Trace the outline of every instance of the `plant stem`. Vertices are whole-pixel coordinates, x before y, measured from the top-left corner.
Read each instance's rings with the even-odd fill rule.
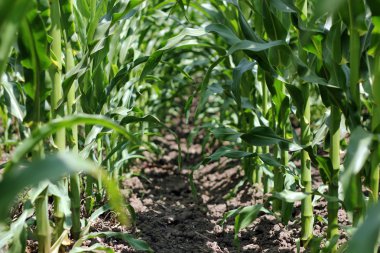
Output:
[[[301,231],[301,239],[305,244],[312,237],[313,227],[313,216],[312,197],[311,193],[312,193],[311,163],[307,151],[303,150],[301,152],[301,180],[304,191],[308,196],[302,200],[301,211],[302,230]],[[305,84],[301,85],[301,90],[303,95],[306,100],[303,116],[301,119],[301,144],[306,145],[310,144],[311,135],[310,126],[310,108],[309,87]]]
[[[51,31],[52,43],[51,50],[55,60],[50,70],[51,75],[53,83],[52,88],[51,104],[52,114],[52,119],[63,115],[63,109],[58,110],[59,102],[62,98],[61,76],[62,66],[61,57],[62,53],[61,42],[62,37],[61,34],[60,7],[59,0],[51,0]],[[63,231],[64,213],[62,209],[61,198],[54,196],[54,214],[56,226],[55,234],[57,238],[61,235]],[[55,136],[54,142],[60,152],[65,151],[66,146],[66,142],[65,129],[63,128],[58,130]],[[64,181],[58,183],[64,184]],[[62,106],[59,108],[63,108]]]
[[[261,78],[262,98],[262,106],[261,104],[262,109],[262,113],[264,118],[265,118],[268,111],[268,91],[266,87],[265,75],[263,71],[259,71],[261,72]],[[263,177],[264,193],[266,193],[270,192],[270,186],[269,182],[270,180],[268,175],[264,173],[263,172]],[[262,153],[265,154],[269,153],[269,148],[268,146],[264,146],[263,148],[262,146]]]
[[[360,113],[361,109],[360,96],[359,84],[360,70],[360,61],[361,47],[359,31],[356,28],[356,24],[355,18],[353,15],[353,5],[352,0],[348,0],[348,8],[350,20],[349,28],[350,34],[349,48],[350,50],[350,97],[351,101],[354,107],[354,109],[351,121],[351,129],[353,130],[356,126],[360,125]],[[353,217],[354,217],[353,222],[355,226],[359,223],[363,216],[363,198],[361,189],[362,187],[361,179],[361,175],[362,174],[358,173],[354,182],[356,191],[356,196],[349,196],[355,200],[354,212]]]
[[[333,197],[338,198],[338,189],[339,181],[338,183],[340,164],[340,126],[341,114],[339,108],[335,106],[331,106],[330,129],[330,158],[332,163],[333,171],[331,182],[329,182],[329,196]],[[334,237],[339,235],[338,224],[338,215],[339,203],[335,201],[329,201],[327,206],[328,210],[328,228],[327,232],[329,240],[333,239]],[[336,252],[337,248],[335,244],[331,252]]]
[[[373,78],[372,91],[374,103],[373,108],[372,128],[372,132],[378,134],[380,133],[380,70],[379,72],[380,66],[380,42],[377,46],[375,53],[373,69]],[[379,188],[379,183],[380,161],[380,141],[376,141],[375,144],[374,150],[372,154],[371,161],[370,186],[372,193],[370,196],[370,200],[373,204],[378,202]]]
[[[89,217],[93,207],[94,198],[93,195],[93,185],[95,182],[95,181],[91,176],[87,176],[86,179],[86,186],[85,190],[86,194],[85,207],[87,217]]]
[[[285,201],[282,201],[282,207],[281,212],[282,216],[281,219],[284,224],[287,224],[289,221],[290,216],[291,218],[291,213],[293,209],[293,203],[289,203]],[[285,150],[281,150],[281,162],[284,166],[288,166],[289,160],[289,155],[288,151]],[[285,179],[283,174],[282,176],[282,189],[286,188],[285,187]]]
[[[243,159],[243,164],[242,164],[245,176],[248,180],[249,182],[254,183],[253,176],[254,172],[254,168],[252,166],[252,159],[249,157],[247,157]],[[239,119],[239,124],[241,129],[243,129],[243,131],[248,131],[248,124],[245,117],[245,112],[243,111],[240,116]],[[250,147],[246,144],[244,144],[244,150],[248,152]]]
[[[274,169],[274,190],[275,192],[279,192],[283,191],[284,187],[284,175],[281,167],[277,167],[275,168]],[[288,152],[285,150],[281,149],[278,147],[276,147],[276,152],[279,148],[280,152],[281,163],[284,167],[288,165],[289,159]],[[286,202],[276,199],[273,202],[273,209],[276,213],[276,211],[281,211],[284,207],[285,209]],[[279,130],[281,133],[281,137],[285,139],[286,139],[286,125],[287,119],[283,118],[283,122],[279,122]],[[283,85],[282,90],[282,91],[285,95],[285,85]]]
[[[38,243],[38,252],[41,253],[46,253],[50,252],[50,245],[51,241],[50,234],[50,227],[48,213],[48,202],[47,187],[37,198],[35,202],[36,210],[37,231]]]
[[[81,232],[80,213],[80,176],[77,174],[73,174],[70,178],[70,189],[69,193],[71,205],[72,218],[71,236],[72,234],[73,239],[78,240]]]
[[[76,173],[71,175],[70,180],[70,184],[69,193],[71,205],[72,219],[71,234],[74,240],[78,240],[81,232],[80,213],[80,175]],[[67,102],[67,114],[72,115],[76,111],[75,107],[76,107],[75,101],[76,95],[76,82],[74,82],[68,93]],[[74,60],[71,43],[70,41],[66,41],[66,68],[67,72],[71,70],[74,66]],[[73,142],[71,148],[73,153],[78,153],[78,128],[75,124],[71,129],[72,133],[72,140]]]
[[[371,188],[370,201],[373,205],[374,204],[378,202],[379,188],[379,183],[380,161],[379,159],[380,155],[380,151],[379,142],[375,142],[375,147],[372,154],[371,161],[370,181],[370,190]]]
[[[282,168],[280,167],[275,167],[274,170],[274,190],[275,192],[279,192],[283,191],[284,187],[284,176],[282,172]],[[273,202],[273,211],[276,212],[281,211],[282,209],[283,204],[286,204],[282,200],[276,199]],[[285,150],[280,150],[281,163],[285,166],[287,166],[288,162],[288,152]],[[285,129],[281,129],[282,133],[282,137],[285,137],[286,133]],[[278,149],[277,146],[275,151],[279,150]]]
[[[48,207],[48,202],[47,189],[46,189],[40,193],[35,202],[35,208],[37,228],[38,250],[39,253],[50,253],[51,237],[50,224],[49,220]],[[31,49],[31,59],[33,64],[34,70],[32,83],[35,88],[33,110],[33,124],[32,129],[35,130],[40,128],[41,122],[41,90],[43,90],[43,85],[44,83],[41,77],[42,70],[38,58],[37,52]],[[43,159],[44,155],[44,146],[41,140],[34,148],[32,154],[33,160]],[[23,21],[22,26],[26,29],[30,29],[30,25],[27,21]]]
[[[349,44],[350,52],[350,92],[351,98],[353,102],[356,107],[357,113],[360,113],[360,93],[359,89],[360,65],[360,50],[361,52],[360,45],[360,39],[359,32],[355,29],[354,24],[354,20],[350,20],[350,40]],[[353,19],[352,15],[350,15],[350,18]],[[351,5],[349,5],[349,8],[351,8]]]
[[[38,253],[49,253],[51,244],[51,233],[49,217],[48,206],[48,201],[47,188],[40,193],[35,202],[35,208],[37,228],[38,248]],[[44,157],[44,150],[43,143],[41,142],[34,147],[33,155],[33,159],[40,159]],[[36,127],[37,129],[41,123],[36,123]],[[36,100],[41,101],[37,97]],[[36,112],[33,113],[36,115]],[[39,119],[39,116],[36,117]]]

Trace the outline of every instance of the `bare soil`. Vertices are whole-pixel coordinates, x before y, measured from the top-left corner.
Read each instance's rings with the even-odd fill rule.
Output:
[[[136,169],[145,176],[126,179],[123,183],[124,189],[130,189],[127,197],[137,213],[136,227],[133,233],[135,237],[145,240],[155,252],[171,253],[190,252],[212,252],[216,253],[239,252],[297,252],[296,240],[300,237],[300,203],[295,203],[293,214],[295,218],[286,225],[282,224],[276,217],[266,214],[261,214],[253,224],[239,233],[240,247],[234,243],[234,221],[230,219],[224,227],[219,224],[225,212],[243,206],[262,204],[268,196],[264,195],[260,186],[244,183],[235,196],[227,200],[223,198],[244,178],[238,162],[226,159],[202,167],[194,173],[194,180],[198,193],[196,198],[192,193],[189,180],[190,170],[185,169],[199,162],[201,155],[201,145],[195,144],[188,149],[184,143],[182,147],[184,162],[184,169],[180,171],[177,166],[177,148],[175,142],[169,135],[164,138],[160,138],[155,141],[166,150],[166,155],[155,161],[142,162]],[[318,218],[314,226],[314,236],[319,237],[325,236],[327,225],[325,220]],[[126,243],[115,241],[111,244],[109,240],[102,243],[112,245],[119,252],[135,252]],[[326,202],[322,199],[314,206],[317,217],[327,217]],[[346,215],[341,209],[339,215],[340,224],[349,225]],[[316,188],[322,183],[317,171],[313,170],[313,176],[315,180],[314,187]],[[340,244],[347,240],[347,234],[341,230]],[[115,230],[111,223],[107,230]],[[302,246],[300,252],[304,252]],[[107,226],[100,229],[105,230]],[[94,228],[99,225],[94,224]]]

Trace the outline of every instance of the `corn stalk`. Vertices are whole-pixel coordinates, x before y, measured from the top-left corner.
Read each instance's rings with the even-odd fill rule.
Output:
[[[62,89],[61,85],[62,81],[62,48],[61,21],[60,17],[61,13],[59,0],[52,0],[50,9],[51,17],[51,28],[50,32],[52,39],[51,51],[53,64],[52,65],[50,71],[52,82],[51,109],[52,118],[63,117],[64,115],[63,107],[59,105],[63,97],[62,94]],[[55,233],[57,239],[63,232],[64,214],[62,207],[61,199],[54,195],[54,214],[56,226]],[[54,142],[60,152],[64,152],[66,148],[66,138],[65,129],[63,128],[58,131],[55,135]],[[57,184],[65,184],[65,181],[61,181]]]
[[[301,219],[302,223],[301,234],[301,240],[306,243],[309,239],[310,240],[313,234],[313,226],[314,218],[313,214],[312,197],[312,186],[311,167],[311,163],[309,155],[307,151],[303,150],[301,152],[301,181],[303,189],[303,192],[308,195],[302,200],[301,207]],[[305,99],[303,114],[300,119],[301,135],[301,145],[309,145],[312,137],[310,127],[310,105],[309,86],[306,84],[302,84],[300,89]]]
[[[380,44],[377,43],[374,56],[373,70],[372,91],[374,103],[373,108],[373,115],[371,128],[373,133],[380,134],[380,70]],[[379,187],[380,160],[380,140],[376,140],[375,144],[371,159],[370,185],[371,192],[370,197],[371,203],[378,203]],[[378,23],[380,21],[379,17],[375,17]],[[374,37],[378,38],[379,36]],[[379,29],[379,27],[376,28]]]

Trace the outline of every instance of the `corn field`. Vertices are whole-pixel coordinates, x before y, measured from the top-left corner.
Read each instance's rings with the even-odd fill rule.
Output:
[[[380,163],[380,0],[374,0],[91,0],[0,0],[0,193],[0,252],[71,252],[330,252],[369,253],[378,252],[380,229],[379,177]]]

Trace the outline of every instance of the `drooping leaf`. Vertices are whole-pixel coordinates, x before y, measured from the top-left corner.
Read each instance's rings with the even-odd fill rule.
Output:
[[[65,175],[76,173],[83,171],[89,172],[91,174],[95,175],[99,174],[93,169],[95,168],[93,164],[73,155],[65,154],[59,154],[54,156],[50,156],[45,159],[27,164],[21,164],[4,174],[2,181],[0,183],[0,190],[8,193],[0,199],[0,216],[2,220],[7,215],[9,206],[18,194],[24,189],[29,186],[34,186],[45,180],[49,180],[53,181],[58,179]]]
[[[248,132],[242,135],[241,134],[241,139],[247,143],[251,145],[258,146],[265,146],[277,144],[282,143],[287,143],[287,144],[291,143],[291,142],[276,135],[274,131],[271,128],[263,126],[259,126],[261,127],[255,127],[253,128]]]
[[[237,140],[241,135],[242,134],[230,128],[226,127],[222,126],[224,127],[214,128],[213,128],[210,130],[214,136],[218,139],[227,141],[236,142]]]
[[[149,252],[153,252],[153,251],[145,241],[133,238],[134,237],[125,232],[94,232],[82,237],[74,244],[73,248],[70,252],[70,253],[83,252],[87,252],[82,248],[80,247],[81,243],[86,240],[96,238],[102,237],[109,238],[115,238],[120,239],[126,242],[136,250],[140,251]]]
[[[217,150],[211,155],[207,158],[206,157],[205,162],[217,161],[218,160],[222,157],[225,157],[235,159],[240,159],[246,157],[254,156],[254,154],[249,152],[242,151],[231,148],[232,147],[223,146]]]
[[[15,164],[25,157],[28,152],[31,152],[35,145],[40,141],[50,135],[54,133],[59,129],[64,128],[68,128],[74,125],[82,124],[99,125],[112,129],[129,139],[131,136],[129,132],[124,128],[110,119],[103,116],[95,115],[82,114],[73,115],[67,116],[63,118],[53,120],[33,132],[30,138],[26,139],[21,145],[17,147],[14,153],[10,162],[7,167],[9,169],[14,164]]]
[[[209,25],[205,28],[206,32],[212,33],[216,33],[225,39],[229,45],[232,45],[238,43],[240,40],[228,27],[222,24],[212,24],[210,25]]]

